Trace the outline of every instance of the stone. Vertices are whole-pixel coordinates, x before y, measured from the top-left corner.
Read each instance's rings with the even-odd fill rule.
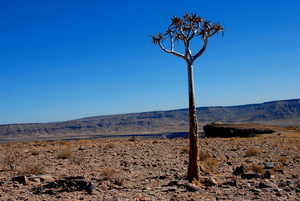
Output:
[[[19,177],[14,177],[13,176],[12,181],[16,181],[22,184],[28,183],[28,178],[25,176],[17,176]]]
[[[177,183],[178,186],[183,186],[189,183],[189,181],[187,180],[179,180]]]
[[[134,136],[129,139],[128,140],[128,141],[135,142],[139,142],[140,140]]]
[[[244,179],[249,179],[258,178],[258,175],[254,173],[243,173],[242,175],[241,173],[241,178]]]
[[[271,179],[271,175],[270,171],[267,170],[263,176],[263,178],[270,179]]]
[[[188,191],[195,192],[200,190],[201,188],[199,186],[189,183],[185,185],[185,187]]]
[[[262,191],[259,189],[257,189],[253,188],[255,189],[251,189],[249,190],[255,193],[260,193]]]
[[[274,165],[273,164],[269,162],[265,162],[264,165],[265,170],[266,169],[270,169],[274,168]]]
[[[245,172],[245,166],[243,165],[239,166],[241,167],[236,167],[236,168],[233,173],[233,174],[237,176]]]
[[[223,137],[227,138],[232,137],[253,137],[258,135],[259,134],[269,134],[274,132],[272,129],[268,128],[264,128],[264,126],[259,124],[249,123],[238,123],[232,124],[234,123],[228,124],[216,122],[212,122],[204,126],[203,129],[205,133],[205,137]]]
[[[280,180],[279,185],[278,183],[278,187],[284,187],[288,185],[286,181]]]
[[[237,186],[237,182],[234,178],[233,180],[229,181],[223,183],[222,185],[236,186]]]
[[[215,179],[211,177],[208,177],[207,179],[206,177],[203,183],[205,186],[213,186],[217,185],[217,183]]]
[[[265,188],[271,188],[271,186],[266,184],[262,182],[259,183],[259,188],[262,188],[260,189]]]

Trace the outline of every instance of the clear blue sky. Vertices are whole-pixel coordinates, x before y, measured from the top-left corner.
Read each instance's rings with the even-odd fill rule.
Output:
[[[300,0],[213,0],[209,1],[199,0],[192,1],[132,0],[128,1],[74,0],[0,0],[0,124],[49,122],[69,120],[92,116],[162,110],[188,108],[187,75],[186,64],[184,60],[162,51],[159,47],[152,44],[148,34],[154,35],[158,32],[165,32],[171,21],[172,14],[182,18],[185,11],[195,13],[207,20],[221,23],[227,31],[224,37],[219,34],[210,38],[205,52],[194,64],[194,71],[196,102],[197,107],[208,106],[225,106],[258,103],[269,101],[300,98]],[[193,46],[195,50],[202,47],[201,40],[195,40]],[[167,39],[164,43],[166,49],[170,47]]]

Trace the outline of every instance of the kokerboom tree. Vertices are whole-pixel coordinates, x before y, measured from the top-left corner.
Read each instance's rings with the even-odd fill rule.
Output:
[[[162,50],[168,53],[172,54],[185,60],[187,64],[188,78],[189,107],[189,136],[190,144],[189,159],[187,179],[191,182],[195,180],[200,182],[199,157],[199,151],[197,142],[198,136],[198,128],[197,115],[195,101],[194,85],[193,76],[193,64],[196,59],[202,55],[206,48],[208,43],[208,39],[213,36],[217,33],[222,33],[222,37],[224,34],[224,30],[223,26],[218,23],[212,23],[203,19],[195,14],[190,14],[186,12],[182,19],[173,15],[172,22],[167,31],[163,34],[159,33],[155,36],[150,35],[152,38],[152,42],[155,46],[158,44]],[[195,37],[200,37],[203,41],[202,48],[193,56],[190,46],[190,41]],[[174,42],[178,42],[182,41],[184,45],[184,53],[179,53],[174,50]],[[165,36],[168,36],[170,40],[171,48],[170,50],[166,49],[162,44],[163,40],[166,40]]]

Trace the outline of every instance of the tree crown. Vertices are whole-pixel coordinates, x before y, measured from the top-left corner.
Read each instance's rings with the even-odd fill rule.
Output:
[[[225,31],[224,27],[218,23],[214,23],[207,21],[193,13],[190,14],[186,12],[182,19],[173,15],[172,19],[171,17],[172,22],[169,26],[167,31],[163,34],[159,32],[155,37],[149,34],[152,38],[151,42],[155,45],[159,45],[165,52],[173,54],[184,59],[188,62],[191,62],[198,58],[204,51],[206,49],[208,38],[218,33],[222,33],[222,37]],[[192,38],[200,36],[204,43],[202,48],[197,54],[193,56],[189,47],[189,43]],[[180,40],[184,42],[185,48],[185,55],[174,51],[174,41],[178,41]],[[162,42],[167,38],[164,36],[169,36],[171,44],[171,50],[166,49],[162,46]]]

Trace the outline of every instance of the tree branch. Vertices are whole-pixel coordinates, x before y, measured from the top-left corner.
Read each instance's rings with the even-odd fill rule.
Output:
[[[162,50],[166,52],[174,55],[178,57],[182,58],[186,61],[187,61],[184,55],[179,53],[172,50],[171,51],[164,48],[160,42],[158,43]]]
[[[202,55],[205,50],[207,46],[208,40],[209,37],[207,35],[204,40],[204,44],[202,48],[194,57],[194,61],[200,56]]]
[[[172,32],[170,32],[170,39],[171,47],[171,51],[174,51],[174,44]]]

